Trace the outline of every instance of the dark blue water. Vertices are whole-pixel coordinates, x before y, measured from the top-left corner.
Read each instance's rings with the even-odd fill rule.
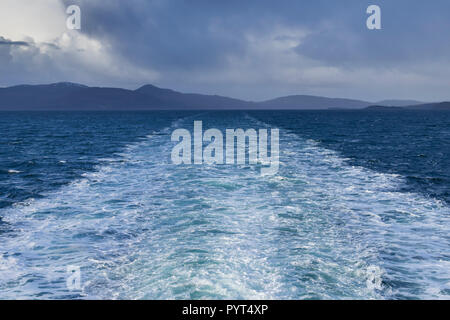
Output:
[[[282,111],[280,112],[262,112],[256,113],[257,117],[270,123],[316,141],[324,147],[337,151],[347,159],[349,165],[361,166],[381,172],[399,174],[406,178],[406,184],[402,187],[406,191],[414,191],[430,197],[434,197],[450,203],[450,112],[402,111],[374,112],[360,111],[308,111],[300,112]]]
[[[263,112],[138,112],[0,113],[0,131],[0,298],[134,298],[138,299],[207,298],[351,299],[356,298],[395,299],[448,298],[450,294],[449,180],[450,168],[450,112],[267,111]],[[170,134],[177,128],[191,129],[194,120],[202,120],[205,128],[280,128],[280,170],[275,176],[261,177],[258,166],[210,165],[174,165],[170,160],[171,148]],[[82,287],[74,292],[66,286],[66,267],[70,265],[82,268]]]
[[[178,113],[156,112],[149,113],[141,112],[86,112],[71,112],[67,113],[51,112],[1,112],[0,117],[0,128],[1,132],[0,141],[0,208],[31,198],[40,198],[43,194],[79,178],[84,173],[92,170],[100,163],[99,159],[108,157],[122,150],[124,146],[166,126],[179,117]],[[187,111],[182,115],[189,115]]]

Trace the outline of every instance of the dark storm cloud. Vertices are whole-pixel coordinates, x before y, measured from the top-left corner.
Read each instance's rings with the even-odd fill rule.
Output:
[[[433,1],[432,6],[429,2],[400,0],[394,1],[372,1],[350,0],[344,1],[233,1],[212,0],[196,1],[145,1],[141,0],[123,1],[116,0],[102,1],[83,0],[77,2],[83,9],[84,20],[83,31],[93,36],[102,38],[113,43],[121,54],[141,64],[164,70],[170,69],[211,68],[221,66],[230,54],[237,55],[245,53],[247,43],[245,37],[246,32],[268,32],[278,25],[307,28],[311,33],[296,49],[297,53],[323,62],[328,65],[346,65],[365,64],[390,65],[416,60],[446,58],[450,56],[449,34],[450,20],[446,13],[450,12],[450,2],[443,0]],[[366,15],[365,10],[372,2],[382,7],[382,21],[383,29],[379,31],[369,31],[365,25]]]
[[[110,85],[134,88],[147,82],[179,90],[221,94],[256,100],[274,96],[299,93],[353,97],[363,99],[379,100],[387,98],[413,98],[419,100],[434,100],[448,97],[450,65],[450,0],[423,1],[397,0],[314,0],[245,0],[60,0],[59,19],[67,17],[63,9],[75,3],[81,7],[82,27],[80,31],[67,31],[63,22],[58,36],[35,38],[31,29],[29,38],[5,39],[0,44],[0,67],[5,73],[0,81],[3,85],[18,82],[40,82],[44,73],[49,80],[80,82],[92,85]],[[380,5],[382,14],[382,30],[367,30],[366,25],[366,8],[372,4]]]
[[[106,4],[102,2],[80,1],[80,5],[83,9],[83,31],[93,37],[102,39],[112,44],[118,53],[138,64],[163,70],[174,69],[208,68],[223,63],[223,58],[230,53],[236,53],[243,49],[245,43],[237,31],[238,26],[219,13],[220,9],[216,7],[217,12],[207,8],[211,5],[200,6],[199,2],[193,5],[187,2],[180,1],[176,3],[172,1],[112,1]]]
[[[83,8],[83,31],[92,36],[101,38],[114,44],[120,53],[138,63],[164,70],[171,69],[209,68],[220,67],[229,55],[241,55],[245,52],[247,44],[246,32],[260,33],[271,32],[276,25],[301,26],[315,26],[319,19],[333,10],[327,1],[318,1],[314,4],[297,1],[276,2],[276,1],[145,1],[134,1],[80,1],[76,2]]]
[[[363,65],[383,66],[390,67],[401,64],[433,61],[437,59],[450,60],[450,43],[449,39],[450,21],[447,14],[450,10],[450,1],[436,1],[432,3],[425,1],[372,1],[369,3],[377,3],[382,9],[382,30],[372,31],[364,28],[364,21],[366,17],[360,14],[369,4],[362,1],[360,5],[346,6],[348,9],[345,15],[330,16],[327,24],[317,27],[315,31],[311,33],[297,49],[298,53],[324,62],[330,65],[341,65],[356,67]]]

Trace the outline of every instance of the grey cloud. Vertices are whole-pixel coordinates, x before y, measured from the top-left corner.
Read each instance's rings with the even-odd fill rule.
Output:
[[[431,4],[425,1],[386,1],[381,0],[376,3],[381,6],[382,18],[382,30],[371,31],[365,28],[365,16],[361,15],[367,4],[362,2],[360,6],[350,6],[345,19],[341,16],[331,16],[327,22],[317,27],[303,42],[295,51],[300,54],[320,61],[327,65],[340,66],[355,68],[366,66],[396,68],[410,64],[422,63],[440,60],[446,63],[450,62],[450,43],[449,39],[450,21],[444,12],[450,12],[450,2],[439,0],[435,1]]]
[[[137,70],[143,70],[145,75],[136,75],[134,82],[119,75],[113,76],[93,69],[94,64],[82,65],[70,53],[83,52],[84,48],[71,48],[67,55],[64,68],[58,68],[46,54],[33,49],[41,48],[46,44],[29,44],[29,49],[37,59],[14,59],[22,62],[24,66],[14,65],[16,69],[28,69],[29,73],[22,73],[22,82],[40,77],[31,70],[43,70],[50,64],[45,76],[60,81],[76,81],[99,85],[136,86],[148,82],[181,90],[215,93],[253,99],[285,94],[306,93],[338,96],[343,95],[366,99],[381,99],[395,97],[390,88],[403,88],[402,97],[415,93],[410,98],[428,100],[431,93],[442,96],[446,95],[444,88],[448,84],[446,70],[450,69],[450,44],[448,40],[450,1],[436,0],[431,4],[424,1],[390,0],[376,0],[382,9],[382,31],[370,31],[365,27],[366,7],[374,1],[360,0],[336,1],[332,0],[299,1],[250,0],[246,1],[224,0],[60,0],[65,5],[78,4],[82,11],[82,34],[101,43],[112,56],[111,69],[121,64],[125,70],[130,66],[130,76]],[[280,27],[288,33],[275,34],[273,46],[284,41],[299,42],[298,46],[277,51],[271,48],[270,36]],[[12,63],[7,59],[9,52],[0,50],[0,58],[4,68],[12,69]],[[145,76],[146,71],[155,71],[159,77],[150,79]],[[380,68],[389,79],[377,81]],[[253,41],[268,40],[260,49]],[[442,88],[430,83],[429,78],[442,83]],[[307,37],[291,31],[305,30]],[[58,45],[49,43],[46,47],[56,50]],[[2,45],[3,49],[21,46]],[[443,66],[430,68],[429,64]],[[3,82],[13,82],[10,77]]]
[[[7,46],[13,46],[11,45],[20,46],[29,46],[29,43],[24,41],[14,41],[6,39],[5,38],[0,36],[0,45]]]
[[[344,2],[323,0],[315,1],[236,1],[208,0],[186,1],[178,0],[152,1],[136,0],[124,1],[114,0],[109,1],[81,0],[75,2],[82,7],[84,33],[112,44],[117,54],[144,67],[149,67],[163,71],[190,70],[216,70],[225,66],[230,55],[243,56],[247,49],[246,32],[269,32],[278,25],[307,28],[311,33],[296,50],[297,53],[331,66],[357,66],[369,64],[388,67],[412,61],[434,60],[438,58],[446,60],[450,55],[450,44],[447,37],[450,23],[444,12],[450,12],[450,2],[443,0],[437,0],[431,5],[426,2],[414,2],[403,0],[392,1],[382,0],[376,1],[382,8],[383,31],[370,31],[365,27],[366,9],[371,1],[349,0]],[[66,5],[74,2],[67,0]]]

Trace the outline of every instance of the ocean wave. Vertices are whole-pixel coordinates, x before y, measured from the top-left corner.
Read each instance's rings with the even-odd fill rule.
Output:
[[[430,298],[448,298],[449,273],[448,258],[445,254],[448,244],[448,206],[437,200],[412,193],[398,192],[404,180],[402,176],[378,173],[361,167],[351,166],[337,152],[325,149],[318,143],[288,132],[282,132],[280,141],[281,163],[278,175],[261,177],[255,165],[245,169],[230,165],[206,166],[175,166],[170,161],[171,142],[168,134],[174,129],[189,123],[192,118],[178,120],[163,131],[164,135],[152,133],[147,139],[127,146],[116,158],[105,158],[96,170],[45,197],[3,210],[1,215],[12,227],[14,235],[1,235],[0,268],[0,298],[17,297],[59,298],[74,295],[67,289],[65,268],[69,265],[81,266],[83,287],[77,293],[81,298],[178,299],[182,298],[203,299],[298,299],[331,298],[335,299]],[[246,117],[249,126],[268,126]]]

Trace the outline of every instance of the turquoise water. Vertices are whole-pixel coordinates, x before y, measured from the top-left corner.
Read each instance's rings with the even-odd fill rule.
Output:
[[[450,113],[290,112],[163,112],[93,113],[2,113],[0,145],[0,298],[89,299],[407,299],[450,297],[449,176],[449,143]],[[194,120],[202,120],[204,128],[280,128],[280,169],[275,176],[261,176],[258,165],[173,165],[170,158],[172,131],[178,128],[191,128]],[[81,289],[72,291],[67,288],[67,266],[79,266],[81,270]]]

